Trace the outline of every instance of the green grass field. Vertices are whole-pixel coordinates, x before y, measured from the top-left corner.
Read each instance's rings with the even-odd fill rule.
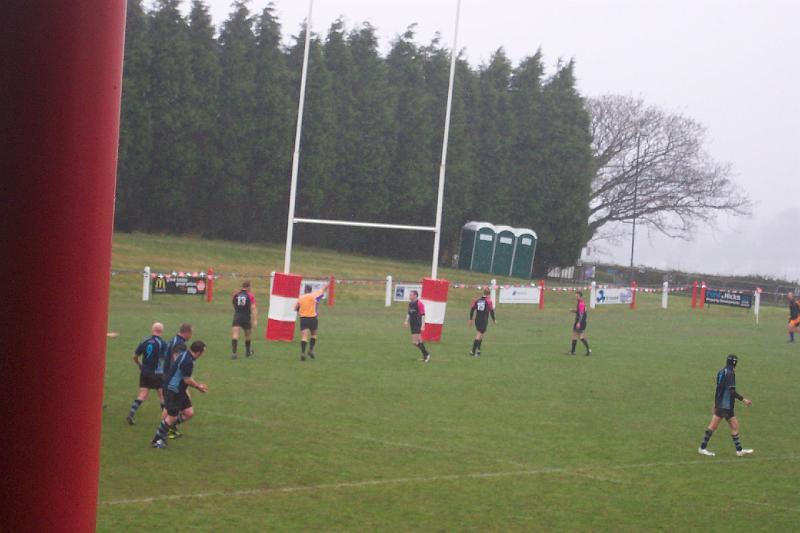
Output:
[[[760,328],[746,311],[720,308],[691,311],[686,298],[672,297],[670,310],[659,309],[660,296],[640,295],[638,311],[613,305],[590,312],[588,333],[594,356],[564,356],[569,346],[572,295],[548,292],[545,311],[529,306],[498,306],[498,325],[490,328],[479,360],[467,356],[473,334],[467,323],[467,306],[475,291],[452,288],[443,343],[431,345],[432,362],[424,366],[403,327],[404,306],[384,307],[382,285],[339,285],[334,308],[322,308],[316,361],[300,363],[297,344],[268,344],[263,340],[268,300],[267,282],[259,278],[253,286],[261,309],[253,359],[230,360],[230,295],[240,279],[219,279],[213,305],[194,297],[161,296],[148,303],[140,302],[141,278],[132,274],[113,277],[109,328],[122,334],[108,343],[98,524],[102,531],[138,531],[160,527],[214,531],[478,531],[797,530],[800,523],[800,434],[792,406],[797,403],[799,346],[785,344],[785,310],[763,307]],[[156,396],[144,403],[132,428],[124,420],[139,383],[131,353],[155,319],[165,323],[170,337],[181,321],[193,322],[196,338],[208,342],[206,354],[197,362],[196,377],[210,386],[208,395],[192,394],[197,416],[183,427],[185,436],[162,451],[148,447],[159,418]],[[282,266],[282,248],[118,234],[114,242],[114,268],[208,268],[266,275]],[[712,407],[715,375],[730,351],[739,354],[738,386],[755,405],[738,408],[743,444],[756,450],[752,457],[737,458],[726,427],[721,427],[709,445],[718,457],[700,457],[696,451]],[[293,270],[310,275],[419,279],[430,269],[425,263],[408,264],[298,249]],[[467,282],[487,281],[480,276],[445,270],[441,276]]]

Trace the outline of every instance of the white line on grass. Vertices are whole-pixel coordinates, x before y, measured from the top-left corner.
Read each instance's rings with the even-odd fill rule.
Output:
[[[385,440],[366,436],[347,434],[351,437],[359,440],[377,443],[389,446],[400,447],[433,452],[447,452],[447,450],[413,444]]]
[[[409,477],[334,483],[303,486],[252,489],[231,491],[218,491],[156,496],[152,497],[101,501],[99,505],[108,506],[142,504],[195,498],[230,497],[291,493],[393,485],[415,483],[429,483],[441,481],[452,481],[529,476],[561,473],[570,474],[574,473],[575,469],[553,467],[529,470],[443,475],[424,477]],[[612,470],[634,469],[641,468],[648,469],[675,466],[711,465],[734,462],[761,462],[797,460],[800,456],[762,458],[752,458],[744,461],[740,459],[702,460],[614,465],[597,465],[597,467]]]
[[[776,505],[767,503],[751,501],[749,500],[738,499],[732,501],[739,503],[760,506],[786,511],[795,512],[800,513],[800,508],[793,508],[781,506]]]

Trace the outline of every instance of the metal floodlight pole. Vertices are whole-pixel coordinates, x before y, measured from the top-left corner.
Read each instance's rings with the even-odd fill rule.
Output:
[[[440,244],[442,215],[447,153],[454,81],[457,53],[457,43],[460,14],[461,0],[457,0],[454,35],[451,53],[451,59],[444,131],[438,188],[437,207],[434,237],[434,244],[432,264],[432,279],[437,279],[438,271],[438,263]]]
[[[309,0],[309,8],[306,23],[305,45],[302,68],[295,142],[293,156],[287,230],[284,270],[284,272],[289,274],[291,266],[291,256],[293,237],[294,218],[299,166],[299,155],[301,138],[304,104],[309,56],[311,29],[312,14],[313,10],[313,0]]]

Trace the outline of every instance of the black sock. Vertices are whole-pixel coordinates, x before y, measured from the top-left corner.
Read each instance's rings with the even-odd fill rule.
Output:
[[[232,350],[233,354],[236,354],[238,345],[238,341],[237,339],[233,339],[231,340]]]
[[[571,348],[570,353],[573,354],[574,354],[577,343],[577,341],[576,340],[572,340],[571,344]]]
[[[179,413],[179,414],[175,422],[172,427],[176,429],[177,429],[178,425],[182,423],[184,420],[182,413]]]
[[[430,354],[429,353],[426,349],[424,343],[420,342],[418,345],[418,347],[422,354],[426,357]]]
[[[706,429],[705,432],[703,440],[700,446],[701,449],[706,449],[708,443],[713,433],[711,429]]]
[[[165,408],[165,403],[162,402],[160,405],[161,410],[163,411]]]
[[[737,451],[741,451],[742,447],[740,441],[740,437],[738,433],[731,436],[736,450]]]
[[[309,352],[313,352],[316,342],[316,337],[311,337],[310,339],[309,348]]]
[[[473,354],[477,352],[479,344],[479,342],[476,338],[473,342],[472,352]]]
[[[305,354],[306,350],[307,341],[301,341],[301,354]]]
[[[160,439],[162,440],[167,438],[168,433],[170,426],[166,422],[166,420],[162,420],[158,427],[155,435],[152,442],[154,442]]]
[[[246,353],[251,353],[251,341],[247,340],[245,341],[246,349]]]
[[[589,351],[589,347],[588,340],[584,338],[582,340],[581,338],[581,342],[586,348],[588,354]]]
[[[791,342],[794,342],[795,338],[794,340],[794,332],[789,332],[789,337]]]
[[[476,342],[478,342],[478,346],[477,346],[479,353],[482,345],[482,339],[480,339]]]
[[[129,417],[133,418],[134,417],[136,412],[142,403],[142,401],[137,398],[133,402],[130,409],[129,416]]]

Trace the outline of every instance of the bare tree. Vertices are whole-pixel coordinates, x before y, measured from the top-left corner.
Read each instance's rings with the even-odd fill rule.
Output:
[[[731,179],[731,165],[713,160],[704,149],[706,129],[701,124],[686,116],[668,113],[633,97],[611,95],[586,100],[590,115],[596,171],[592,184],[590,230],[592,236],[614,236],[598,231],[609,223],[633,221],[634,215],[638,224],[643,224],[672,237],[688,238],[698,222],[711,222],[719,212],[743,215],[750,213],[751,202]]]

